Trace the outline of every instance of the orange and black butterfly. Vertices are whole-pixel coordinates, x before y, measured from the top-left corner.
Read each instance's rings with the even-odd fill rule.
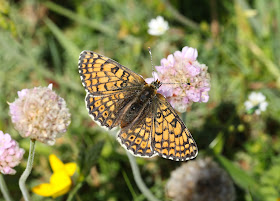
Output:
[[[152,157],[158,155],[165,158],[178,161],[185,161],[196,157],[198,150],[196,144],[186,126],[164,96],[156,91],[162,85],[158,79],[150,84],[146,83],[142,76],[134,72],[111,59],[91,51],[84,51],[80,53],[79,62],[79,71],[82,83],[87,93],[85,99],[87,108],[91,117],[99,124],[109,129],[120,126],[120,131],[117,136],[119,143],[134,155],[144,157]]]

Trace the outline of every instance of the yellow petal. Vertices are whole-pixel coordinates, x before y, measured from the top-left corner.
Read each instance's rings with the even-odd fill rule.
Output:
[[[77,168],[77,164],[73,162],[69,162],[71,163],[66,163],[65,166],[64,165],[66,171],[69,176],[73,176]]]
[[[58,171],[53,174],[50,179],[50,183],[46,183],[36,186],[32,189],[33,192],[39,195],[44,196],[46,197],[51,196],[54,198],[65,194],[68,193],[71,188],[72,183],[71,179],[67,174],[66,172],[62,171]]]
[[[58,171],[60,172],[55,172],[51,177],[50,182],[53,187],[54,187],[54,192],[52,196],[54,198],[62,195],[68,193],[71,187],[72,183],[71,179],[67,174],[67,173],[63,171]]]
[[[67,186],[69,187],[66,187],[62,189],[60,189],[59,191],[55,191],[57,192],[53,194],[52,197],[55,198],[65,194],[69,192],[71,188],[71,186]]]
[[[49,156],[49,158],[50,164],[53,171],[54,172],[59,171],[63,169],[64,169],[64,165],[63,163],[56,155],[52,154]]]
[[[37,194],[42,196],[47,197],[52,196],[54,193],[53,189],[54,191],[54,189],[52,185],[48,183],[45,183],[41,184],[32,188],[32,191]]]

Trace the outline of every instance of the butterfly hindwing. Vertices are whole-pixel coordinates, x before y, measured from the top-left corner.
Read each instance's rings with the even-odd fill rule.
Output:
[[[151,138],[153,150],[158,153],[162,157],[174,160],[178,160],[183,161],[191,159],[196,157],[198,150],[196,144],[187,128],[183,122],[167,100],[166,101],[165,97],[158,93],[154,103],[154,129]]]
[[[79,71],[81,78],[83,84],[87,92],[93,95],[101,95],[113,93],[117,91],[124,90],[130,88],[136,88],[145,84],[144,79],[139,75],[115,61],[106,57],[91,51],[85,51],[80,54],[79,61]]]
[[[143,157],[151,157],[157,154],[152,150],[151,145],[151,136],[153,119],[153,115],[151,111],[151,106],[152,105],[148,106],[142,110],[140,115],[139,116],[139,120],[132,125],[127,127],[122,128],[118,135],[118,139],[122,146],[123,146],[128,150],[134,155],[140,156]]]
[[[94,96],[88,93],[85,100],[88,111],[93,120],[101,124],[101,126],[105,126],[106,128],[111,129],[119,125],[121,118],[123,115],[123,111],[127,107],[129,107],[129,103],[133,100],[135,93],[135,91],[119,91],[121,92],[117,92],[106,95],[100,96]]]

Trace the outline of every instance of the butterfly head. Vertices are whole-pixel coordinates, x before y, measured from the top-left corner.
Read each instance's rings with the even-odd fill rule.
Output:
[[[152,82],[151,85],[152,86],[156,89],[158,89],[162,84],[158,79],[157,80]]]

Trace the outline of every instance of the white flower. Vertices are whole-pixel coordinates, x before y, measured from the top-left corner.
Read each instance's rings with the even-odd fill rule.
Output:
[[[148,33],[151,35],[156,35],[156,36],[164,34],[169,28],[167,20],[166,22],[162,16],[158,16],[157,18],[151,20],[148,24],[149,28]]]
[[[247,112],[248,111],[252,109],[255,110],[252,112],[255,112],[258,116],[263,111],[265,111],[268,105],[269,104],[265,101],[266,99],[266,97],[260,92],[252,92],[249,96],[247,101],[244,104],[246,108]]]

